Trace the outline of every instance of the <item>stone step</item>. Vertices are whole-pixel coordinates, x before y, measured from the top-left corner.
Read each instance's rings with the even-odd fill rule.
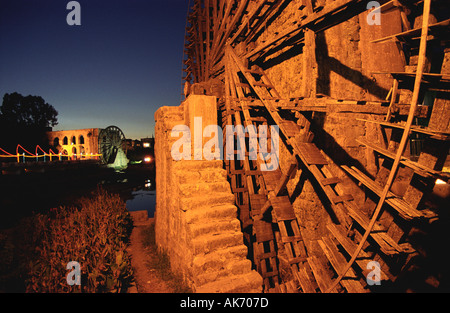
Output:
[[[187,198],[180,198],[180,208],[184,211],[201,209],[207,207],[212,209],[218,206],[229,205],[233,204],[235,200],[235,196],[230,192],[217,192],[207,196],[203,195],[199,195],[195,197]]]
[[[221,218],[223,219],[215,218],[214,219],[208,218],[210,219],[205,219],[193,224],[189,224],[189,230],[192,236],[195,237],[208,234],[210,235],[214,235],[229,231],[240,231],[240,223],[238,219]]]
[[[224,263],[223,267],[215,268],[208,268],[200,273],[194,277],[196,285],[199,286],[225,278],[237,275],[247,274],[251,271],[252,263],[249,259],[231,259]]]
[[[220,182],[227,181],[227,174],[225,169],[217,168],[205,168],[200,170],[187,170],[181,171],[177,173],[178,179],[179,184],[186,184],[205,183]]]
[[[198,293],[258,293],[262,292],[262,288],[263,280],[260,274],[253,270],[249,273],[239,275],[235,275],[223,278],[216,281],[205,284],[196,288],[195,292]]]
[[[208,218],[237,218],[237,207],[232,204],[222,204],[224,205],[208,206],[199,206],[194,209],[186,211],[186,220],[187,224],[190,224],[200,222]]]
[[[179,184],[180,196],[185,197],[189,197],[204,196],[211,195],[217,192],[230,192],[231,194],[231,189],[229,184],[226,180],[221,182],[217,182],[207,183],[200,182],[192,184]]]
[[[248,252],[248,248],[244,244],[217,250],[213,252],[205,254],[201,254],[194,256],[193,263],[193,268],[197,271],[205,271],[209,268],[219,268],[224,267],[224,264],[230,260],[243,259],[247,257]]]
[[[210,161],[204,160],[184,160],[181,162],[175,162],[173,166],[175,170],[179,170],[180,172],[187,171],[200,171],[208,169],[223,169],[223,161],[221,160],[214,160]]]
[[[210,253],[217,250],[243,244],[243,237],[241,232],[228,231],[220,234],[212,235],[208,234],[197,237],[191,240],[193,255],[204,254]]]

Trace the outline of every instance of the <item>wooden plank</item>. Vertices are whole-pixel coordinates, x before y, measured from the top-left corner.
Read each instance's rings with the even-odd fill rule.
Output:
[[[325,178],[321,180],[321,184],[325,186],[331,185],[339,183],[341,183],[341,180],[339,178],[335,177],[331,177],[329,178]]]
[[[293,209],[291,205],[290,206],[278,207],[275,210],[276,218],[277,222],[286,221],[290,221],[296,219],[296,217]]]
[[[350,240],[345,234],[345,230],[339,225],[331,224],[330,222],[327,226],[331,233],[338,241],[345,250],[346,250],[349,255],[353,255],[357,248],[357,244]],[[368,253],[363,250],[361,250],[358,255],[358,257],[355,262],[360,268],[366,276],[371,271],[367,269],[367,263],[372,261],[371,257]],[[380,270],[381,280],[389,280],[388,276],[382,271]]]
[[[286,292],[289,293],[298,293],[297,287],[296,286],[293,280],[289,280],[289,281],[285,283],[286,288]]]
[[[273,270],[275,271],[266,272],[262,273],[263,278],[273,277],[274,276],[278,276],[279,274],[278,270]]]
[[[298,161],[294,160],[293,161],[290,165],[287,171],[287,173],[282,173],[282,176],[277,185],[274,191],[275,192],[275,196],[279,196],[282,192],[286,190],[286,186],[291,176],[294,172],[297,167],[297,162]]]
[[[233,191],[233,193],[247,192],[248,190],[248,188],[246,187],[239,187],[232,189]]]
[[[273,257],[276,257],[277,255],[276,251],[271,251],[269,252],[263,253],[257,256],[259,257],[256,258],[261,259],[265,259]]]
[[[243,21],[238,29],[230,40],[231,43],[233,43],[241,33],[251,25],[253,20],[258,16],[258,13],[264,4],[266,0],[260,0],[252,10],[245,16],[245,20]]]
[[[268,290],[271,288],[271,281],[270,277],[264,277],[263,274],[267,272],[267,268],[266,259],[262,259],[258,258],[258,255],[260,255],[264,253],[263,243],[255,242],[253,244],[254,255],[256,260],[256,265],[258,273],[260,273],[263,278],[263,281],[265,289]]]
[[[446,141],[450,140],[450,133],[443,131],[439,131],[431,129],[427,127],[423,127],[415,125],[411,125],[411,131],[414,132],[420,133],[431,136],[434,139]],[[374,123],[387,127],[402,129],[405,129],[405,125],[397,123],[393,123],[373,120],[361,119],[358,118],[357,120],[367,122]]]
[[[276,189],[278,182],[280,179],[282,175],[282,173],[279,169],[275,171],[263,171],[262,174],[263,178],[264,176],[264,180],[266,187],[266,189],[269,191],[273,191]]]
[[[300,129],[300,128],[295,122],[291,121],[281,121],[281,125],[278,126],[283,127],[285,136],[289,137],[293,137],[299,133]]]
[[[338,274],[345,268],[346,263],[346,259],[339,252],[337,248],[329,237],[323,237],[322,240],[318,240],[318,243],[324,252],[333,267]],[[341,285],[346,288],[349,293],[366,293],[368,292],[361,284],[358,277],[353,269],[349,269],[347,273],[341,282]]]
[[[259,116],[257,117],[250,117],[250,119],[249,120],[253,122],[267,122],[267,119],[265,117]]]
[[[328,165],[328,162],[318,149],[315,144],[303,142],[304,143],[297,143],[297,146],[299,150],[299,154],[300,152],[304,158],[309,165]]]
[[[310,266],[320,289],[323,292],[327,292],[328,288],[332,283],[332,279],[329,277],[328,273],[324,270],[325,266],[326,265],[322,264],[318,258],[314,256],[313,256],[306,258],[308,259],[308,263]],[[329,292],[333,293],[337,292],[336,288]]]
[[[422,164],[413,161],[403,156],[400,162],[404,165],[414,170],[418,174],[424,177],[432,177],[441,179],[447,182],[450,178],[450,174],[445,172],[433,170]],[[391,151],[380,147],[375,144],[366,141],[361,139],[357,139],[356,141],[377,152],[391,159],[395,159],[395,154]]]
[[[214,63],[222,56],[223,52],[223,48],[229,37],[231,33],[235,28],[237,23],[241,18],[248,3],[248,0],[241,0],[237,9],[232,17],[231,21],[223,21],[222,23],[226,24],[225,27],[225,33],[219,35],[218,46],[215,46],[212,53],[212,59]],[[228,7],[233,7],[233,4],[230,2],[228,2]]]
[[[276,214],[277,220],[278,221],[283,221],[296,219],[295,213],[293,208],[289,199],[289,197],[285,196],[278,196],[280,197],[271,198],[270,201],[273,208]]]
[[[399,33],[384,37],[371,41],[371,43],[377,43],[398,38],[407,37],[420,37],[422,29],[422,27],[418,28],[417,28],[409,30]],[[432,31],[436,28],[445,28],[449,26],[450,24],[450,19],[445,20],[428,26],[430,31]]]
[[[351,255],[356,251],[356,244],[352,241],[345,235],[345,231],[342,226],[330,223],[326,225],[329,231],[330,230],[331,234],[335,237],[346,251]],[[359,257],[364,258],[370,258],[370,255],[363,250],[359,253]]]
[[[307,261],[307,258],[305,257],[293,257],[288,259],[288,263],[291,265],[293,264],[302,263]]]
[[[297,242],[302,240],[302,237],[300,236],[285,236],[283,237],[282,235],[281,239],[282,243],[286,243]]]
[[[263,220],[254,220],[253,225],[254,230],[256,235],[256,240],[261,243],[267,241],[273,240],[274,238],[272,226],[272,224]]]
[[[344,202],[345,201],[350,201],[354,200],[354,197],[350,194],[344,194],[333,198],[333,201],[335,204]]]
[[[314,293],[316,292],[314,287],[310,279],[305,266],[301,266],[298,271],[295,272],[295,275],[304,293]]]
[[[265,88],[272,89],[274,88],[273,85],[266,84],[262,82],[254,82],[253,85],[256,86]]]
[[[336,271],[339,274],[341,270],[345,267],[346,263],[346,261],[344,257],[340,254],[339,254],[337,249],[328,237],[322,237],[322,239],[317,241],[330,263]],[[353,270],[349,270],[346,275],[345,277],[356,278],[358,278],[357,277]]]
[[[385,202],[395,209],[399,214],[402,217],[406,220],[410,220],[420,218],[429,218],[429,215],[422,212],[414,208],[401,198],[397,196],[391,192],[387,192],[387,197]],[[379,196],[383,193],[383,187],[379,185],[355,167],[350,168],[344,165],[342,168]]]
[[[397,254],[401,252],[405,252],[386,232],[385,228],[381,226],[380,222],[376,222],[370,234],[370,235],[380,247],[381,251],[387,255],[393,255]],[[349,214],[360,226],[367,230],[370,223],[370,220],[357,209],[356,206],[347,203],[346,207]]]

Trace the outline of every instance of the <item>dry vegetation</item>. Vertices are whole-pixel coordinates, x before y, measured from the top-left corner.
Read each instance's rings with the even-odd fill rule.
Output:
[[[112,195],[100,190],[92,199],[82,199],[76,207],[52,209],[48,214],[38,214],[24,221],[15,229],[4,233],[0,239],[0,254],[4,257],[0,271],[1,291],[54,292],[84,292],[88,293],[99,292],[126,292],[133,278],[130,258],[126,249],[132,229],[132,221],[124,203],[118,195]],[[81,286],[68,286],[66,279],[67,274],[66,265],[73,260],[81,264]]]

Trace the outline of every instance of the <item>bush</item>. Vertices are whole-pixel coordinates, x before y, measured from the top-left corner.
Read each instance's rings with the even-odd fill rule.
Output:
[[[29,279],[27,285],[27,292],[84,292],[88,293],[109,292],[123,292],[127,290],[132,279],[132,270],[130,258],[126,249],[132,227],[132,221],[125,204],[118,195],[111,195],[101,190],[91,199],[82,199],[78,207],[53,209],[48,215],[38,215],[36,219],[35,234],[38,241],[35,259],[29,263],[30,268]],[[81,267],[81,286],[68,286],[66,279],[69,272],[66,267],[70,261],[77,261]]]

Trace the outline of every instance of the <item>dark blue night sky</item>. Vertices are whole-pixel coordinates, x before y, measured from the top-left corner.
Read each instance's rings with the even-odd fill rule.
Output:
[[[59,124],[53,130],[63,130],[87,128],[103,128],[114,124],[123,130],[127,138],[141,138],[154,134],[154,113],[159,106],[180,105],[183,47],[188,0],[80,0],[81,12],[81,26],[69,26],[66,22],[68,0],[0,0],[0,98],[6,93],[18,92],[24,95],[40,95],[59,112]]]

